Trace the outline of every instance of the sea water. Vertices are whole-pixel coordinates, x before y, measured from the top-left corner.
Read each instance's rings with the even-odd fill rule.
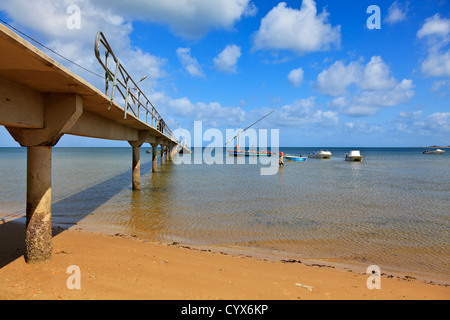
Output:
[[[52,161],[52,216],[54,225],[110,233],[122,233],[154,240],[173,241],[194,245],[237,249],[248,253],[270,253],[286,259],[294,258],[363,265],[377,264],[383,268],[432,276],[450,282],[450,150],[443,155],[424,155],[421,148],[358,148],[365,159],[360,163],[344,161],[344,154],[354,148],[324,148],[333,154],[330,160],[309,159],[305,162],[288,162],[274,175],[260,175],[261,164],[250,164],[247,158],[245,164],[176,164],[170,162],[158,167],[158,173],[151,173],[151,154],[145,152],[148,148],[141,148],[141,191],[133,191],[131,187],[131,148],[53,148]],[[0,153],[0,218],[24,220],[26,201],[26,148],[1,148]],[[323,148],[280,148],[285,154],[304,155]]]

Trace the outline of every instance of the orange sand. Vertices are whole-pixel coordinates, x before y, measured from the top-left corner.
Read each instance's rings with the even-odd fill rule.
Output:
[[[381,276],[381,289],[369,290],[366,285],[367,275],[354,272],[315,266],[308,266],[303,263],[286,263],[205,251],[123,237],[95,234],[79,231],[62,231],[53,238],[53,256],[50,262],[36,265],[27,265],[23,259],[24,241],[24,226],[13,222],[0,223],[0,299],[99,299],[204,300],[220,299],[227,300],[262,300],[385,299],[437,299],[446,300],[450,298],[450,287],[436,284],[430,284],[415,279]],[[70,265],[77,265],[80,269],[81,289],[69,290],[66,283],[71,274],[66,273]],[[312,287],[311,291],[295,284],[304,284]]]

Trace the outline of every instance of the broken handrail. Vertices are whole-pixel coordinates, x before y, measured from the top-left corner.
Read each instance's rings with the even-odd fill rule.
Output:
[[[115,99],[116,89],[125,101],[124,116],[125,120],[129,111],[136,117],[140,119],[141,109],[145,110],[146,118],[146,123],[150,125],[148,116],[151,115],[151,126],[155,128],[162,133],[167,135],[176,140],[174,135],[154,106],[128,73],[115,55],[105,37],[101,31],[98,31],[96,36],[95,45],[95,54],[98,61],[105,71],[105,93],[110,99],[111,103]],[[105,53],[105,62],[102,61],[100,50],[100,45],[103,46]],[[114,71],[109,68],[110,57],[114,61],[115,65]],[[109,91],[110,82],[112,85],[111,94]],[[130,103],[131,101],[134,105],[134,110]]]

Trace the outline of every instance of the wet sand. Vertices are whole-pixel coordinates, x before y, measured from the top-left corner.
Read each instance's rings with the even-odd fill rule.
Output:
[[[77,230],[57,230],[53,239],[53,257],[48,263],[32,265],[26,264],[23,257],[25,228],[23,224],[11,222],[0,222],[0,299],[5,300],[9,299],[38,300],[42,299],[61,300],[79,299],[83,300],[116,299],[181,300],[343,300],[402,300],[433,299],[446,300],[450,299],[450,287],[430,282],[421,281],[411,276],[399,277],[387,275],[381,275],[381,289],[368,289],[366,283],[369,275],[349,270],[342,270],[296,261],[277,261],[230,254],[218,251],[186,247],[176,243],[166,244],[117,235],[106,235]],[[68,289],[66,280],[73,275],[66,272],[70,265],[79,266],[81,289]]]

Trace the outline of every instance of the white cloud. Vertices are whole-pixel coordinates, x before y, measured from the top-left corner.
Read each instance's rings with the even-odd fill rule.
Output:
[[[433,16],[434,17],[427,18],[424,24],[417,33],[417,37],[420,39],[431,36],[440,36],[446,38],[450,33],[450,19],[443,18],[442,19],[438,13]]]
[[[398,1],[395,1],[388,9],[388,14],[384,21],[388,23],[389,24],[393,24],[406,20],[406,15],[408,10],[407,8],[407,4],[403,5],[398,3]]]
[[[370,61],[365,67],[362,76],[360,85],[362,89],[371,90],[377,90],[390,89],[396,85],[396,81],[390,74],[390,70],[388,66],[383,61],[381,57],[377,56],[373,56]]]
[[[345,123],[344,128],[344,130],[352,134],[359,133],[365,134],[382,132],[383,128],[380,126],[366,123],[366,121],[360,121],[362,120],[354,122],[349,122]]]
[[[324,94],[332,96],[338,96],[346,94],[349,86],[353,84],[362,89],[369,90],[379,90],[392,88],[396,85],[396,81],[390,74],[389,66],[385,64],[381,57],[377,56],[373,56],[369,62],[365,66],[359,61],[350,62],[347,66],[342,61],[338,61],[328,68],[323,71],[318,75],[316,87],[318,91]]]
[[[288,74],[288,81],[293,85],[297,87],[300,86],[303,80],[304,72],[302,68],[298,68],[293,70]]]
[[[428,77],[450,77],[450,49],[445,52],[434,52],[429,54],[428,56],[423,62],[421,66],[421,71]]]
[[[354,61],[345,65],[342,61],[338,61],[320,73],[317,78],[316,89],[321,93],[330,96],[336,97],[331,101],[330,106],[336,108],[345,114],[352,116],[371,116],[377,113],[380,107],[392,107],[409,101],[414,94],[413,90],[414,86],[412,80],[403,79],[400,83],[392,76],[389,66],[378,56],[373,56],[369,62],[365,65],[360,61]]]
[[[426,21],[417,33],[417,38],[426,42],[427,46],[428,56],[422,61],[421,70],[424,75],[428,77],[450,77],[450,50],[448,47],[450,40],[450,19],[445,18],[441,18],[439,14],[435,14],[433,17],[426,19]]]
[[[235,23],[244,17],[255,15],[257,10],[254,4],[249,0],[169,0],[159,1],[137,0],[96,0],[103,8],[110,8],[115,12],[127,17],[155,22],[168,25],[175,34],[188,38],[199,38],[205,35],[212,29],[220,29],[231,30]]]
[[[235,128],[248,123],[248,118],[260,118],[262,113],[267,114],[267,110],[256,110],[248,112],[244,111],[240,106],[223,106],[217,102],[206,103],[204,102],[193,102],[186,97],[175,99],[160,92],[155,92],[151,97],[152,101],[157,105],[164,106],[164,112],[173,116],[187,118],[190,120],[199,120],[203,121],[205,127],[212,126],[222,128]],[[275,111],[273,115],[270,119],[270,126],[290,126],[294,127],[303,126],[312,126],[327,127],[331,128],[337,125],[339,120],[337,112],[321,110],[316,105],[314,97],[296,100],[291,104],[285,105]]]
[[[328,127],[335,126],[338,122],[338,117],[336,112],[332,111],[317,110],[314,97],[312,97],[305,99],[301,99],[295,100],[292,104],[286,105],[277,110],[274,120],[275,123],[281,126],[303,126],[316,125],[324,127]]]
[[[412,112],[404,112],[400,113],[397,119],[391,121],[392,124],[396,125],[397,130],[403,132],[413,134],[422,133],[429,133],[445,135],[448,137],[448,133],[450,133],[450,112],[439,112],[433,113],[425,117],[422,110]]]
[[[428,117],[425,121],[425,125],[428,129],[429,130],[435,130],[446,133],[450,133],[450,112],[447,112],[443,113],[434,113],[429,116]]]
[[[212,102],[208,103],[204,102],[191,102],[189,98],[185,97],[175,99],[161,92],[156,92],[151,95],[151,99],[156,105],[163,106],[164,112],[171,115],[171,116],[187,118],[190,120],[204,121],[205,126],[222,127],[236,127],[236,125],[242,123],[246,115],[245,111],[239,107],[225,107],[217,102]]]
[[[340,30],[340,26],[333,27],[328,22],[328,14],[325,10],[321,13],[317,14],[316,3],[312,0],[303,0],[300,10],[288,8],[285,2],[281,2],[275,7],[261,20],[261,24],[259,30],[253,35],[253,50],[264,50],[268,49],[283,50],[289,50],[300,54],[317,51],[327,50],[334,46],[339,47],[341,38]]]
[[[371,91],[367,90],[360,92],[358,92],[348,97],[336,104],[342,112],[348,115],[357,117],[362,116],[372,116],[376,114],[381,107],[393,107],[408,102],[414,95],[412,80],[404,80],[388,90],[381,90]]]
[[[435,82],[434,80],[430,89],[431,92],[434,92],[438,94],[438,96],[443,97],[450,93],[450,80],[436,80]]]
[[[258,12],[258,8],[253,4],[255,3],[249,2],[245,10],[244,11],[243,16],[246,17],[251,17],[256,16],[257,12]]]
[[[329,68],[324,70],[318,75],[317,79],[316,88],[320,93],[331,96],[338,96],[346,94],[348,86],[352,84],[357,83],[361,77],[362,69],[360,62],[351,62],[346,67],[342,61],[337,61]]]
[[[130,75],[137,81],[144,76],[148,76],[144,83],[151,83],[152,86],[156,85],[157,81],[158,80],[167,76],[167,72],[163,68],[167,62],[166,59],[155,56],[143,51],[139,48],[133,48],[127,52],[124,62],[126,68],[130,71]]]
[[[130,45],[127,37],[132,30],[131,24],[125,20],[122,16],[97,6],[95,2],[84,0],[73,1],[69,0],[58,1],[46,0],[37,0],[33,1],[25,0],[2,0],[0,3],[0,9],[6,12],[15,22],[31,30],[35,33],[44,35],[48,38],[62,40],[76,40],[83,43],[90,42],[91,48],[97,31],[101,30],[106,34],[110,34],[114,33],[114,37],[122,41],[112,43],[116,48],[120,44],[124,46]],[[79,5],[81,12],[81,29],[68,30],[66,22],[70,16],[67,12],[67,8],[74,4]]]
[[[189,74],[193,77],[200,77],[204,78],[206,76],[205,75],[200,65],[196,59],[191,55],[190,48],[178,48],[176,52],[179,60],[180,62]]]
[[[237,73],[237,64],[238,60],[241,56],[241,49],[239,46],[232,44],[234,45],[228,45],[214,60],[215,67],[219,72],[228,73]]]

